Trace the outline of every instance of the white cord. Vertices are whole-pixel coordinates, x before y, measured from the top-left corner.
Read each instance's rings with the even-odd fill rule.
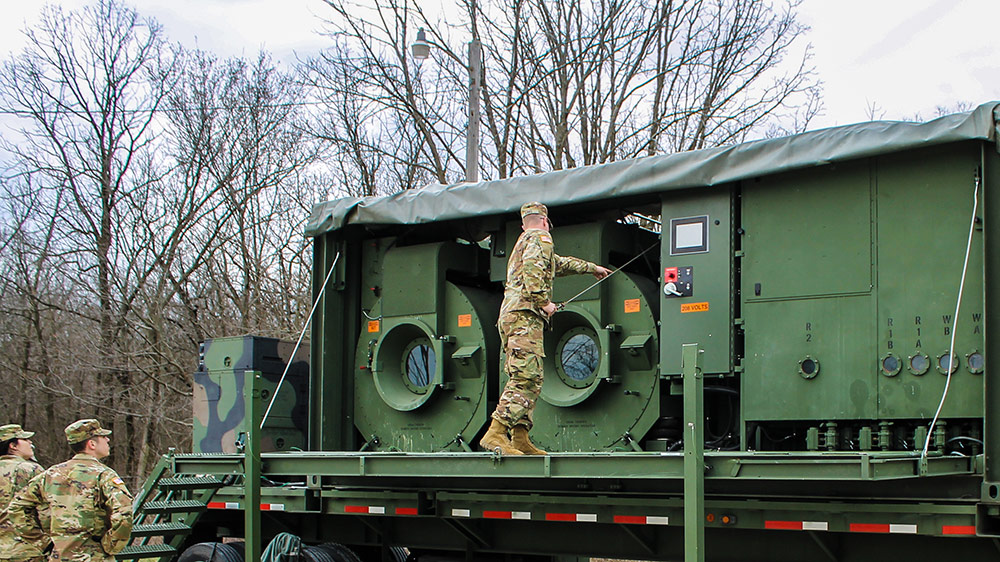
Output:
[[[960,306],[964,289],[968,264],[970,255],[978,205],[978,192],[980,184],[980,178],[977,173],[975,180],[974,197],[974,204],[967,245],[958,294],[951,332],[946,382],[939,405],[929,427],[924,446],[921,455],[921,459],[926,458],[933,432],[948,393],[955,359],[954,350]]]
[[[262,418],[260,428],[262,430],[280,389],[293,362],[294,357],[302,341],[317,307],[325,292],[326,287],[335,269],[338,260],[341,252],[338,251],[318,295],[306,320],[297,342],[287,361],[286,366],[277,386],[272,394],[271,400]]]

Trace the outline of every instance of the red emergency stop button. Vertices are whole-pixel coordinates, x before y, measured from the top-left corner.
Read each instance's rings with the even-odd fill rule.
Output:
[[[676,282],[678,278],[678,268],[676,267],[664,268],[664,283]]]

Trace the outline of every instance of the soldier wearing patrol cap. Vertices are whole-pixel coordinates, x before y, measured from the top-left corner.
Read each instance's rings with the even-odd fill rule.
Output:
[[[578,258],[560,256],[554,253],[546,205],[532,201],[521,206],[522,233],[515,244],[508,261],[504,298],[501,305],[498,326],[506,355],[504,369],[509,378],[492,417],[491,426],[479,443],[486,450],[498,450],[505,454],[546,454],[529,440],[528,433],[532,426],[532,412],[540,393],[543,377],[543,338],[544,322],[554,314],[557,307],[551,300],[553,279],[557,276],[591,273],[599,280],[610,274],[609,269]]]
[[[34,449],[31,438],[35,433],[23,430],[21,426],[16,424],[0,425],[0,483],[0,547],[0,561],[37,562],[44,560],[43,552],[50,542],[47,536],[35,541],[25,540],[15,532],[9,521],[6,508],[16,493],[27,485],[30,480],[44,470],[34,459]]]
[[[11,502],[8,512],[15,529],[22,537],[33,540],[48,534],[54,545],[51,560],[70,560],[84,562],[114,562],[114,554],[122,550],[128,542],[132,526],[132,497],[122,480],[114,470],[99,461],[110,454],[110,431],[102,428],[97,419],[83,419],[70,424],[65,430],[68,443],[75,454],[69,461],[53,466],[31,481]],[[48,508],[48,517],[39,518],[39,511]]]

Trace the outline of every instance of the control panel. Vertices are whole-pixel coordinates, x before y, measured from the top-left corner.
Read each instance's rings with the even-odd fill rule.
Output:
[[[682,267],[669,267],[664,269],[663,290],[665,297],[670,298],[689,297],[693,295],[693,266],[684,266]]]

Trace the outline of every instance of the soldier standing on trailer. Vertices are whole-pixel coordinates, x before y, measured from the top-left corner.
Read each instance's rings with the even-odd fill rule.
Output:
[[[0,484],[0,548],[0,561],[23,562],[40,562],[44,560],[44,552],[50,541],[46,535],[34,541],[24,539],[14,531],[7,514],[7,507],[17,492],[24,488],[32,478],[45,471],[34,459],[34,448],[31,438],[35,432],[24,431],[20,425],[9,424],[0,427]]]
[[[120,552],[129,541],[132,525],[132,497],[122,480],[114,470],[99,461],[110,454],[110,430],[103,429],[97,419],[83,419],[70,424],[65,430],[68,443],[75,454],[70,460],[51,467],[35,478],[12,501],[8,510],[10,519],[18,533],[25,538],[35,540],[48,533],[54,544],[52,559],[94,562],[114,562],[114,554]],[[47,527],[39,515],[39,511],[48,507]]]
[[[551,301],[553,277],[574,274],[592,274],[598,279],[602,279],[611,273],[606,268],[578,258],[560,256],[554,253],[546,205],[532,201],[521,206],[522,233],[515,244],[508,261],[504,298],[501,306],[498,325],[506,356],[504,370],[509,377],[492,418],[491,426],[480,441],[480,446],[489,451],[499,450],[502,454],[547,454],[530,441],[528,434],[532,426],[532,412],[539,396],[543,379],[543,363],[544,351],[543,336],[544,324],[556,312],[557,306]]]

